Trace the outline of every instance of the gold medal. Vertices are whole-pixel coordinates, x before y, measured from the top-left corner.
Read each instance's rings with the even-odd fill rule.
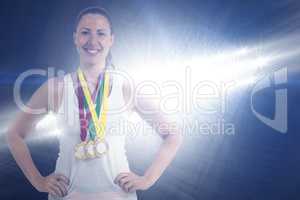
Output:
[[[105,140],[101,141],[100,139],[97,139],[95,143],[95,151],[97,156],[99,157],[106,153],[108,149],[108,145],[107,142],[103,141]]]
[[[81,142],[81,143],[76,145],[75,150],[75,157],[80,160],[82,160],[86,159],[85,147],[86,143],[87,142]]]
[[[87,158],[95,158],[96,156],[94,149],[94,142],[90,140],[85,146],[85,150]]]

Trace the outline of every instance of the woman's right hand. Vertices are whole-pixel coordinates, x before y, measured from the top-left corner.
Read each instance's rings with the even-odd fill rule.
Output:
[[[40,192],[45,192],[55,197],[63,197],[67,195],[67,190],[69,183],[69,179],[65,176],[62,174],[57,173],[53,173],[45,177],[41,176],[36,180],[34,185],[36,189]]]

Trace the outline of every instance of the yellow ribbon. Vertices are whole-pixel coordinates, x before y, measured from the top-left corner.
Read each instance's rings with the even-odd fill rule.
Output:
[[[82,71],[79,67],[78,71],[78,75],[80,83],[83,89],[84,95],[88,104],[88,105],[92,118],[96,132],[97,135],[100,140],[104,140],[105,136],[105,132],[107,119],[108,97],[109,91],[109,78],[108,73],[105,73],[104,80],[104,88],[101,109],[100,117],[98,118],[96,111],[96,109],[91,97],[90,90],[89,92],[88,86]],[[101,125],[98,124],[100,123]]]

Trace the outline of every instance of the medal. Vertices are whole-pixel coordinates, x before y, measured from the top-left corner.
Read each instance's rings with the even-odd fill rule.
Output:
[[[85,142],[83,142],[81,143],[76,145],[75,150],[75,157],[78,159],[82,159],[80,160],[85,159],[86,159],[85,146]]]
[[[103,154],[107,152],[108,148],[108,146],[107,142],[98,140],[96,140],[95,145],[95,151],[97,156],[99,157],[103,155]]]
[[[96,154],[94,150],[94,143],[91,139],[85,146],[85,151],[87,159],[88,158],[95,158],[96,156]]]
[[[98,90],[95,104],[92,98],[82,71],[79,68],[77,73],[78,77],[78,83],[77,94],[79,107],[80,129],[80,137],[82,142],[75,147],[75,157],[78,159],[83,159],[99,157],[105,153],[108,149],[108,145],[105,141],[106,115],[108,104],[109,80],[108,74],[100,75],[98,83],[96,88],[92,96],[95,97],[95,91]],[[87,136],[87,129],[88,131],[89,138],[86,142]]]

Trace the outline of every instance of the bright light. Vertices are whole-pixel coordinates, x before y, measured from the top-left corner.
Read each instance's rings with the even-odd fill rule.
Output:
[[[195,110],[193,106],[195,94],[195,90],[202,83],[207,83],[209,87],[201,87],[201,93],[209,95],[211,88],[217,94],[223,94],[224,90],[223,84],[227,86],[231,83],[236,83],[232,86],[231,90],[241,89],[241,87],[246,87],[254,83],[256,79],[257,70],[268,65],[275,59],[274,56],[266,55],[254,48],[243,47],[238,49],[220,51],[216,54],[196,55],[188,58],[180,55],[168,62],[160,62],[156,60],[142,64],[138,64],[133,70],[132,74],[136,84],[136,85],[140,86],[143,84],[150,86],[152,90],[151,94],[154,94],[167,101],[163,101],[163,108],[168,111],[173,110],[177,112],[184,112],[187,110]],[[201,106],[205,108],[216,103],[212,100],[198,101]],[[167,88],[165,82],[173,84]],[[147,87],[143,87],[143,93],[147,91]],[[198,91],[197,95],[201,95]]]
[[[179,55],[171,61],[166,62],[164,61],[160,62],[156,60],[149,62],[142,62],[142,61],[133,68],[133,77],[139,81],[147,80],[158,81],[172,80],[181,81],[185,81],[186,77],[184,77],[185,67],[191,67],[192,75],[198,80],[207,80],[219,82],[229,80],[238,80],[246,74],[248,75],[254,75],[258,67],[263,67],[270,63],[270,56],[264,56],[254,48],[243,47],[235,50],[222,50],[215,54],[199,55],[195,55],[191,57],[186,57]]]
[[[56,118],[52,112],[48,112],[50,113],[48,114],[37,123],[36,128],[39,129],[45,129],[51,127],[56,126],[57,120],[56,122]]]
[[[36,127],[37,131],[41,132],[45,132],[47,136],[59,136],[61,134],[61,130],[58,128],[58,124],[57,119],[54,113],[50,111],[46,116],[37,123]],[[44,136],[44,133],[43,134]]]
[[[236,86],[241,87],[242,87],[253,84],[254,82],[255,84],[256,78],[257,77],[253,76],[245,79],[238,80]]]
[[[261,57],[257,59],[254,61],[254,64],[258,67],[263,67],[267,65],[269,63],[270,59],[265,57]]]
[[[238,50],[237,50],[235,54],[237,55],[235,56],[243,56],[249,53],[250,51],[247,47],[243,47],[245,48],[242,48]]]

